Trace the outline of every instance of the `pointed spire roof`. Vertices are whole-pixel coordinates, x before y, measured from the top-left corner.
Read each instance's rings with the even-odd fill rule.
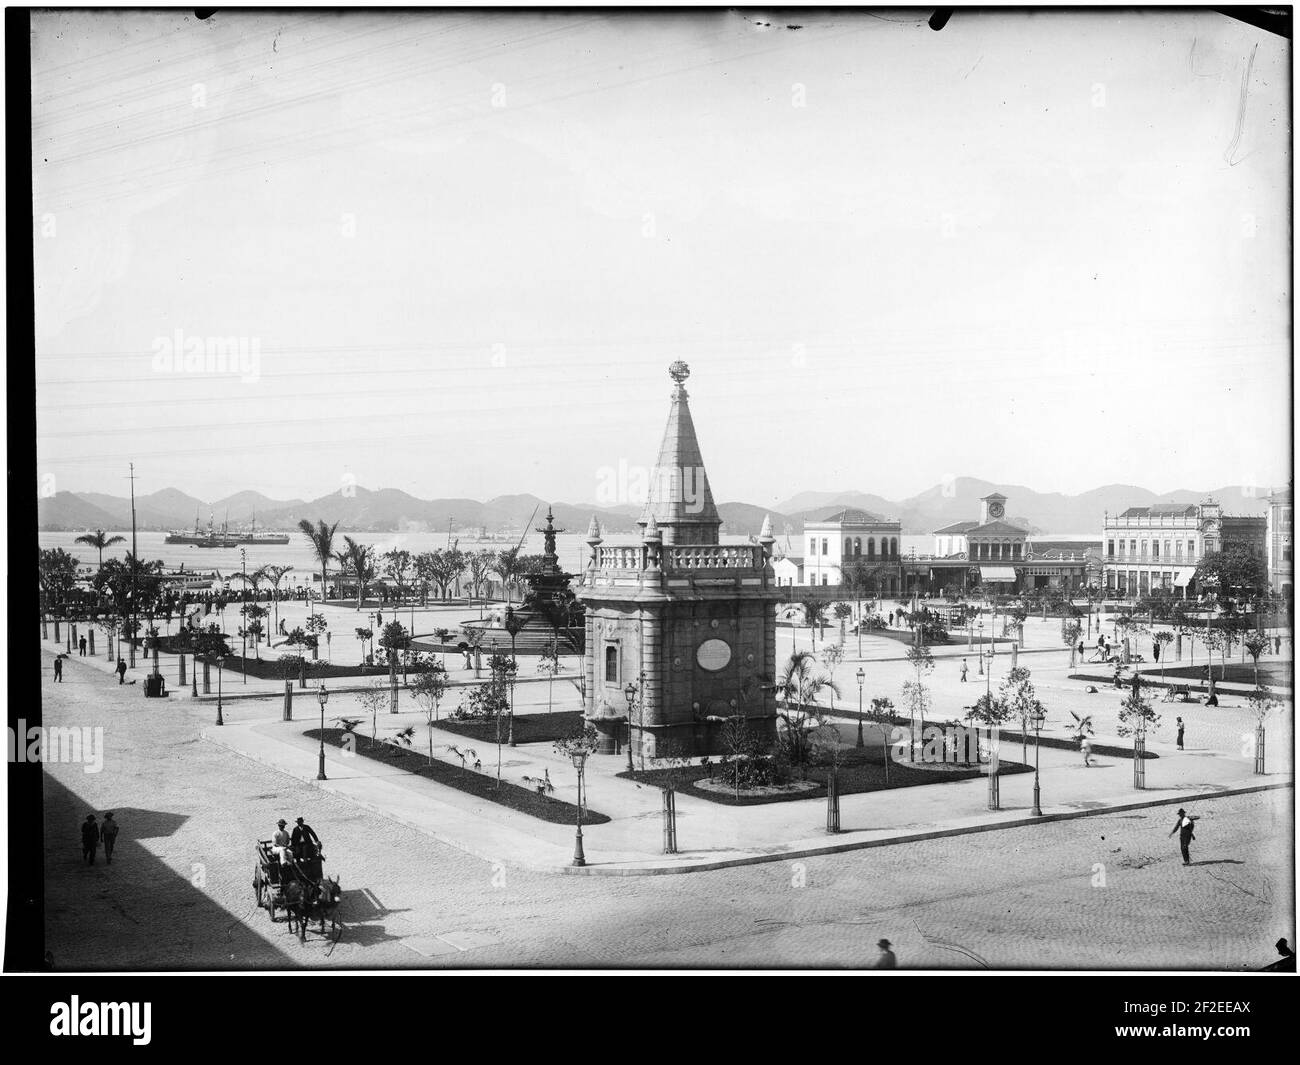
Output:
[[[772,524],[770,514],[766,514],[759,535],[760,540],[765,539],[773,538]]]
[[[602,531],[597,517],[593,512],[585,538],[587,542],[596,542],[602,540]]]
[[[648,501],[639,523],[644,526],[652,516],[663,533],[664,544],[718,544],[721,521],[710,488],[688,403],[688,395],[683,385],[690,372],[686,363],[679,360],[670,365],[669,374],[675,382],[667,424],[656,463],[652,473]]]

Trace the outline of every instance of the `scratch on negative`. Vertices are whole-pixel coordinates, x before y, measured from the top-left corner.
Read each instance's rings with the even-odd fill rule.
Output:
[[[982,61],[983,55],[981,55],[976,61],[976,62],[963,78],[964,81],[970,76]]]
[[[1247,62],[1241,84],[1235,132],[1231,142],[1224,154],[1225,160],[1230,167],[1241,161],[1233,158],[1243,134],[1249,84],[1253,63],[1259,45],[1255,45]]]

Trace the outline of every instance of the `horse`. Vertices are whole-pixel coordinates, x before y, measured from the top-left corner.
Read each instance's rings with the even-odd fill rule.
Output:
[[[290,934],[298,934],[300,942],[305,942],[309,903],[310,885],[296,877],[284,877],[282,881],[282,893],[283,905],[288,917]]]

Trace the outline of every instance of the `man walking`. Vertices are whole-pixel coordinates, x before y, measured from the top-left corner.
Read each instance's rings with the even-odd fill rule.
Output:
[[[81,827],[82,846],[83,858],[88,865],[94,865],[96,853],[100,836],[100,831],[94,814],[88,814]]]
[[[127,671],[127,666],[125,660],[120,657],[119,658],[116,669],[116,671],[119,677],[119,685],[124,684],[124,678]]]
[[[1176,717],[1177,735],[1177,750],[1184,750],[1184,733],[1185,727],[1182,717]]]
[[[897,961],[895,953],[890,949],[892,945],[889,940],[881,938],[877,944],[880,951],[874,967],[876,969],[887,969],[892,970],[897,968]]]
[[[62,682],[62,672],[63,668],[62,663],[62,655],[56,655],[54,662],[54,682]]]
[[[960,680],[964,683],[967,682],[968,666],[967,661],[964,657],[961,666]]]
[[[1200,818],[1187,815],[1185,810],[1180,808],[1178,812],[1178,820],[1170,834],[1171,838],[1175,833],[1179,834],[1180,845],[1184,866],[1190,865],[1190,843],[1195,840],[1194,831],[1194,821]]]
[[[87,656],[87,639],[84,635],[79,638],[79,654],[82,658]]]
[[[111,865],[113,851],[119,828],[112,812],[107,812],[104,822],[100,830],[100,834],[104,847],[106,862]]]

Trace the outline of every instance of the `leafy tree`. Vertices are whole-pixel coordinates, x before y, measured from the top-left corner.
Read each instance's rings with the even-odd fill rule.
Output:
[[[1119,723],[1117,730],[1121,737],[1143,734],[1157,726],[1159,722],[1159,715],[1154,711],[1150,700],[1142,694],[1143,684],[1140,674],[1134,674],[1130,694],[1123,700],[1118,716]]]
[[[445,697],[448,685],[448,675],[444,667],[430,656],[419,655],[412,664],[412,676],[409,683],[409,690],[412,697],[424,711],[429,729],[429,761],[433,762],[433,727],[438,718],[440,702]]]
[[[521,559],[519,547],[512,547],[498,552],[493,558],[490,568],[501,580],[508,602],[512,602],[511,588],[516,583],[526,570],[526,566]]]
[[[382,558],[385,573],[393,580],[397,587],[398,601],[404,599],[405,591],[408,582],[414,574],[414,558],[408,550],[395,548],[383,553]]]
[[[1166,661],[1167,657],[1167,646],[1173,641],[1174,637],[1173,633],[1167,630],[1162,630],[1153,634],[1153,642],[1159,646],[1160,650],[1160,657],[1161,677],[1163,682]]]
[[[361,664],[363,667],[367,664],[365,647],[367,642],[373,639],[373,629],[369,627],[356,627],[354,630],[356,637],[361,644],[362,650],[362,659]]]
[[[537,671],[547,676],[548,680],[548,715],[553,709],[552,693],[554,677],[560,671],[559,648],[558,639],[551,639],[546,644],[539,655]]]
[[[1008,718],[1019,721],[1022,732],[1022,758],[1027,757],[1027,731],[1030,718],[1043,711],[1043,705],[1036,695],[1035,689],[1030,679],[1030,671],[1022,667],[1016,667],[1009,671],[1001,682],[999,690],[1001,701],[1005,705]]]
[[[321,519],[315,527],[308,519],[302,519],[299,523],[299,528],[309,541],[321,567],[322,584],[321,588],[322,600],[327,593],[327,564],[334,558],[333,543],[339,522],[330,525]]]
[[[1078,621],[1063,619],[1061,626],[1061,635],[1062,641],[1070,650],[1070,669],[1075,668],[1078,643],[1082,627]]]
[[[471,593],[475,600],[480,600],[483,586],[494,564],[494,555],[490,552],[481,550],[465,553],[465,565],[468,575]]]
[[[321,636],[328,630],[328,623],[324,614],[312,613],[306,618],[306,630],[310,634],[308,640],[304,643],[312,648],[313,658],[315,660]]]
[[[913,645],[908,648],[907,661],[914,671],[915,679],[904,684],[902,690],[904,701],[908,708],[911,719],[914,744],[920,734],[916,730],[916,721],[919,716],[921,734],[925,727],[925,713],[931,702],[929,692],[924,683],[924,677],[930,674],[935,667],[933,656],[928,647],[921,645]]]
[[[360,692],[357,699],[365,712],[369,713],[372,719],[372,746],[377,740],[377,711],[391,699],[387,683],[382,680],[375,680]]]
[[[1211,591],[1222,601],[1230,598],[1257,599],[1267,587],[1267,575],[1264,561],[1250,551],[1246,544],[1234,543],[1220,551],[1207,553],[1197,566],[1195,577],[1198,586],[1205,590]]]
[[[62,606],[75,584],[78,564],[76,558],[62,548],[39,549],[38,570],[38,582],[49,603]]]
[[[1257,632],[1249,635],[1244,639],[1243,646],[1252,659],[1256,688],[1260,688],[1258,669],[1259,658],[1268,648],[1270,641],[1268,637],[1262,633]]]
[[[821,659],[826,668],[831,684],[829,688],[830,696],[830,710],[834,712],[834,697],[837,690],[834,683],[834,676],[836,668],[844,661],[845,651],[843,644],[823,645]]]
[[[97,529],[92,533],[88,533],[77,537],[74,542],[87,545],[96,549],[98,553],[99,568],[103,567],[103,552],[107,547],[126,542],[125,537],[118,535],[108,536],[103,529]]]
[[[979,697],[967,712],[966,719],[969,723],[989,728],[990,734],[1015,716],[1015,710],[1005,696],[1001,694],[985,693]],[[1023,737],[1022,733],[1022,759],[1025,758]]]
[[[870,702],[870,708],[862,714],[866,720],[881,732],[882,742],[885,781],[888,786],[889,752],[889,739],[894,727],[894,703],[887,697],[873,697]]]

